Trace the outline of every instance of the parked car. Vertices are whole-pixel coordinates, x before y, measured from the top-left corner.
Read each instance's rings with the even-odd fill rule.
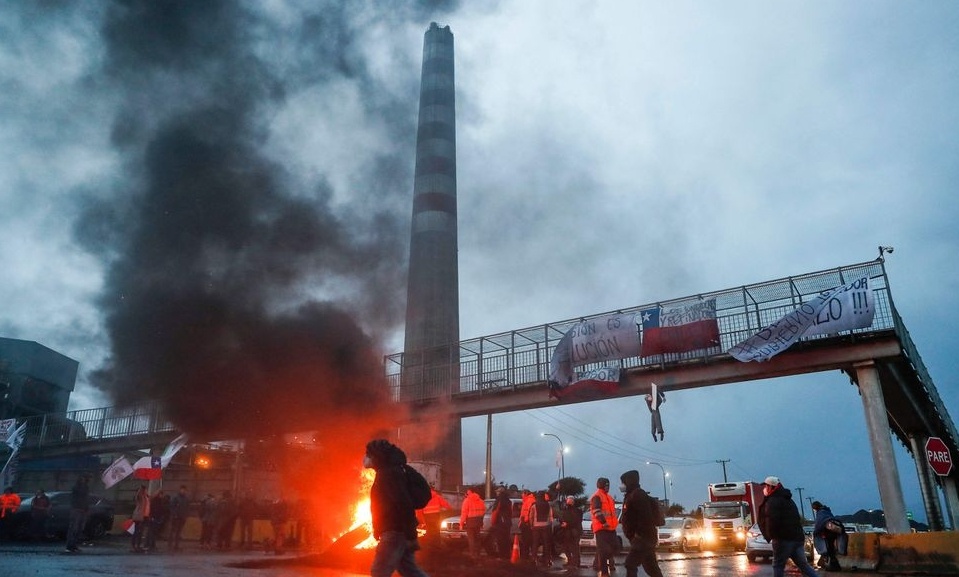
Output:
[[[666,517],[664,525],[658,528],[658,546],[662,548],[687,552],[694,550],[702,551],[703,547],[703,534],[701,522],[696,519],[685,517]]]
[[[582,523],[582,534],[580,540],[580,548],[596,549],[596,543],[595,536],[592,530],[592,517],[590,511],[584,511]],[[616,531],[620,548],[621,549],[628,543],[621,523],[618,523]],[[622,504],[617,503],[614,508],[619,519],[622,513]]]
[[[457,547],[465,547],[467,543],[467,537],[465,528],[462,524],[459,516],[453,516],[443,520],[440,525],[440,540],[443,545]],[[488,499],[484,501],[486,506],[481,533],[481,538],[485,538],[491,527],[491,516],[495,499]],[[519,520],[522,507],[522,499],[516,498],[511,498],[512,510],[512,533],[518,533],[519,529]]]
[[[747,533],[745,550],[747,558],[750,563],[755,563],[760,558],[772,559],[772,547],[762,534],[758,524],[754,524]],[[811,526],[804,526],[804,550],[808,561],[813,562],[814,558],[814,547]]]
[[[90,499],[91,504],[84,529],[84,538],[89,539],[97,539],[102,537],[113,528],[114,506],[111,502],[100,496],[91,494]],[[69,522],[71,491],[56,491],[47,493],[51,503],[50,513],[47,519],[46,528],[47,537],[65,538]],[[31,522],[33,494],[30,497],[22,500],[20,508],[13,516],[12,523],[13,534],[20,539],[31,538]]]

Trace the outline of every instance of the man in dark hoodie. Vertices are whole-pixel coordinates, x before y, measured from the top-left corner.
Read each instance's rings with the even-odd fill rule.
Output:
[[[417,549],[417,519],[412,501],[408,492],[404,468],[407,461],[405,453],[398,447],[383,439],[368,442],[363,463],[364,467],[374,469],[376,473],[370,494],[373,536],[379,541],[371,568],[371,577],[390,577],[395,569],[402,577],[429,577],[416,563],[413,555]]]
[[[799,512],[789,489],[783,487],[778,477],[770,476],[764,480],[763,492],[765,499],[759,507],[759,523],[762,534],[771,543],[773,552],[772,564],[774,577],[783,577],[787,560],[791,559],[806,577],[819,577],[806,558],[804,548],[804,534]]]
[[[638,470],[631,470],[622,474],[620,478],[623,484],[620,488],[625,495],[621,519],[625,536],[629,539],[629,550],[624,562],[627,577],[637,577],[639,565],[651,577],[662,577],[663,573],[659,567],[656,555],[656,548],[658,540],[658,512],[659,503],[640,487],[640,476]]]

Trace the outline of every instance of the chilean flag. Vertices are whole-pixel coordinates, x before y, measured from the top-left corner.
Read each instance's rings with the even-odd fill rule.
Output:
[[[690,305],[671,307],[659,307],[641,311],[642,340],[641,347],[641,356],[645,357],[668,353],[680,353],[720,346],[719,331],[716,314],[716,302],[714,298]]]
[[[151,480],[161,479],[162,470],[162,461],[160,456],[146,456],[138,460],[134,465],[133,477],[138,479]]]

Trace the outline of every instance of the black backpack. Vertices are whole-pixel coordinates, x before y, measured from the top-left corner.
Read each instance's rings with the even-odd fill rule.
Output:
[[[403,466],[406,479],[407,490],[409,494],[411,501],[415,509],[422,509],[428,504],[432,497],[432,490],[428,482],[422,474],[414,468],[408,465]]]

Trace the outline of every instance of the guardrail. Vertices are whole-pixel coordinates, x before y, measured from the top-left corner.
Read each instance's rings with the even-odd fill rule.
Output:
[[[614,314],[635,313],[658,306],[681,306],[716,298],[717,316],[720,333],[721,347],[707,351],[622,359],[620,366],[626,368],[660,365],[664,363],[726,357],[725,351],[824,291],[866,276],[874,293],[876,313],[871,327],[845,333],[864,332],[894,328],[907,335],[894,310],[883,260],[877,260],[713,292],[694,295],[667,301],[660,301],[463,341],[459,345],[409,353],[396,353],[385,357],[385,366],[393,399],[413,402],[452,397],[459,394],[481,394],[504,389],[490,384],[495,383],[514,389],[544,386],[549,374],[549,361],[554,348],[566,332],[577,323]],[[829,338],[823,334],[802,340]]]

